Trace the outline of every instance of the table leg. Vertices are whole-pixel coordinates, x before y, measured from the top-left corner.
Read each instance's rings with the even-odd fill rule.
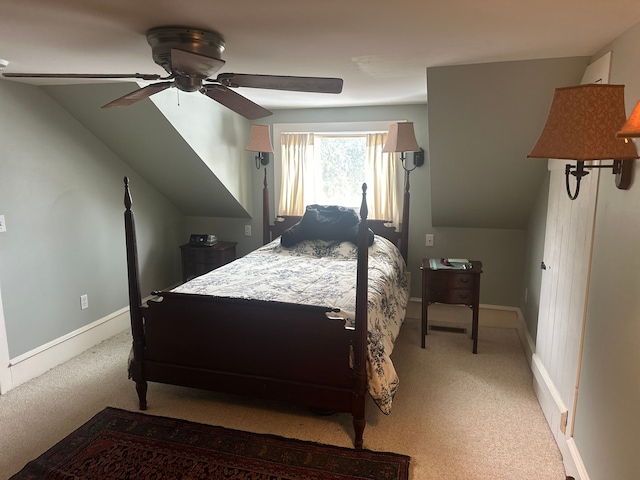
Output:
[[[428,307],[428,303],[426,302],[425,301],[423,296],[422,305],[422,310],[421,333],[421,347],[425,349],[425,338],[427,334],[427,325],[428,321],[427,317]]]
[[[478,306],[474,306],[472,309],[473,315],[472,324],[473,354],[477,354],[478,334],[478,310],[479,310]]]

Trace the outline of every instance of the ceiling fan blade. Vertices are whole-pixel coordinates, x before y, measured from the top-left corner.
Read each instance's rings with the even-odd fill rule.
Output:
[[[244,87],[268,89],[309,92],[322,93],[341,93],[343,84],[343,80],[339,78],[311,77],[281,76],[225,73],[218,75],[217,80],[222,84],[228,87]]]
[[[238,94],[222,85],[210,84],[203,87],[201,91],[202,93],[216,101],[235,112],[250,120],[253,120],[271,115],[272,112],[260,106],[243,96]]]
[[[193,76],[207,78],[214,74],[224,66],[226,62],[220,59],[206,56],[178,49],[171,49],[171,65],[174,72],[187,76]]]
[[[145,80],[158,80],[163,78],[157,74],[76,74],[58,74],[36,73],[3,73],[3,77],[26,78],[58,78],[81,79],[118,79],[135,78]]]
[[[101,108],[109,108],[123,106],[128,106],[149,97],[154,94],[169,88],[173,85],[173,82],[162,82],[150,85],[149,85],[136,90],[107,104],[102,106]]]

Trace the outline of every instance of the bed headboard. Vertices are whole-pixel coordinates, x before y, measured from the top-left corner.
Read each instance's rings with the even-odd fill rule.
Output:
[[[394,227],[390,226],[387,220],[368,219],[367,222],[368,227],[376,234],[386,238],[396,245],[399,246],[401,235]],[[302,216],[292,216],[285,215],[276,217],[273,224],[269,225],[270,237],[270,241],[281,235],[287,229],[299,222],[302,218]]]
[[[408,236],[409,214],[409,207],[410,197],[408,172],[405,183],[404,200],[402,218],[402,231],[397,230],[391,226],[389,220],[367,219],[367,225],[375,234],[386,238],[397,246],[406,262],[408,259]],[[281,235],[283,231],[301,221],[302,216],[293,216],[285,215],[276,217],[272,225],[269,213],[269,203],[266,169],[265,170],[263,196],[263,243],[266,244]]]

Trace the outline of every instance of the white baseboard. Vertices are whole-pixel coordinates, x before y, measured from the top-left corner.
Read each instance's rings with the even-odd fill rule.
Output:
[[[568,411],[555,387],[540,358],[534,353],[532,357],[533,387],[548,424],[553,434],[562,455],[565,469],[567,475],[572,477],[576,480],[590,480],[576,444],[572,437],[566,435],[561,429],[561,424]]]
[[[126,307],[81,328],[10,360],[8,381],[7,385],[3,382],[3,393],[24,383],[44,373],[54,367],[70,359],[112,336],[130,328],[130,321],[129,308]]]
[[[8,343],[3,310],[2,295],[0,291],[0,395],[8,391],[11,383],[11,376],[9,367],[10,363]]]
[[[568,459],[564,461],[566,473],[571,476],[576,480],[589,480],[590,478],[586,470],[586,468],[583,462],[574,440],[572,437],[567,440],[567,445],[569,452]]]
[[[429,325],[435,325],[457,327],[470,327],[472,317],[470,308],[463,305],[452,305],[436,303],[429,306]],[[518,318],[518,313],[519,309],[512,307],[484,304],[480,304],[479,319],[479,325],[486,327],[520,328],[520,324]],[[407,309],[407,317],[420,319],[422,306],[420,297],[411,297]]]
[[[535,342],[531,336],[529,332],[523,315],[520,309],[516,308],[518,319],[518,325],[517,327],[519,338],[525,352],[525,355],[530,368],[532,368],[532,358],[535,351]]]

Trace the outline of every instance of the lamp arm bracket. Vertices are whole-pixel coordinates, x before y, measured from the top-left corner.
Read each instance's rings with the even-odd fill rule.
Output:
[[[565,171],[565,178],[566,190],[568,195],[571,200],[575,200],[578,196],[580,189],[581,178],[589,174],[584,168],[584,161],[578,161],[576,167],[570,164],[566,164]],[[570,181],[570,175],[576,177],[576,185],[575,192],[571,194]]]
[[[575,200],[579,192],[581,178],[590,173],[585,169],[602,168],[610,168],[615,176],[615,183],[617,188],[625,190],[629,188],[631,183],[633,168],[633,160],[623,159],[614,159],[612,164],[602,165],[585,165],[583,161],[577,161],[577,165],[567,164],[565,168],[566,184],[567,194],[571,200]],[[576,189],[574,193],[571,193],[569,175],[576,177]]]
[[[255,157],[255,164],[257,169],[259,170],[262,166],[266,166],[269,164],[269,160],[268,153],[264,152],[258,152]]]
[[[414,166],[411,168],[407,168],[406,165],[406,156],[405,152],[401,152],[400,157],[401,163],[403,168],[406,172],[410,172],[416,169],[418,165],[414,162]]]

